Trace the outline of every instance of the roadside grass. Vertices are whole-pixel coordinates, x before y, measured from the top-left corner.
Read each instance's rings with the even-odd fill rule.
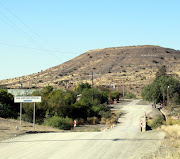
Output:
[[[180,121],[179,119],[175,119],[173,116],[166,118],[166,120],[165,122],[162,116],[158,116],[152,119],[153,118],[150,118],[148,119],[147,124],[149,126],[153,129],[160,130],[160,131],[164,131],[166,134],[166,136],[163,142],[162,149],[159,150],[156,154],[152,155],[152,158],[155,159],[180,159]]]
[[[167,134],[166,136],[166,140],[165,138],[167,147],[165,150],[166,151],[165,156],[161,157],[154,157],[154,159],[180,159],[180,124],[176,124],[179,123],[179,120],[173,120],[169,118],[169,119],[166,120],[166,124],[161,126],[159,129],[159,130],[163,130]]]

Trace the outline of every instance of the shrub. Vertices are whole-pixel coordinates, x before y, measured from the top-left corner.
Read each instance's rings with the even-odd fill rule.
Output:
[[[17,118],[19,110],[19,105],[18,103],[14,103],[13,96],[12,94],[8,93],[9,92],[5,89],[0,88],[0,117],[9,118]]]
[[[164,59],[165,58],[161,56],[160,59]]]
[[[106,118],[104,117],[102,117],[100,123],[102,124],[106,124]]]
[[[105,118],[109,118],[111,115],[110,111],[105,111],[101,110],[99,113],[100,116]]]
[[[97,117],[88,117],[87,119],[87,123],[90,124],[94,125],[99,123],[99,121]]]
[[[10,115],[11,113],[10,105],[5,104],[3,103],[4,104],[0,103],[0,116],[6,118],[12,116]]]
[[[117,122],[117,117],[110,117],[108,118],[102,117],[100,122],[101,124],[105,124],[109,126]]]
[[[127,95],[126,93],[126,98],[133,99],[131,98],[136,98],[136,95],[131,92],[130,91]]]
[[[73,123],[72,125],[73,122],[72,119],[68,118],[69,117],[63,118],[56,115],[50,118],[45,119],[44,124],[50,126],[61,129],[65,130],[69,130],[73,127]]]
[[[158,61],[154,60],[151,62],[158,64],[156,63],[160,63]]]
[[[83,118],[79,118],[78,120],[77,118],[77,124],[80,125],[84,125],[85,124],[85,120]]]
[[[151,127],[153,129],[155,129],[159,127],[165,123],[164,118],[162,115],[160,115],[151,120],[147,122],[147,125]]]

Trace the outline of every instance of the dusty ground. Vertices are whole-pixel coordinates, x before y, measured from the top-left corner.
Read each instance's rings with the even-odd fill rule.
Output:
[[[27,122],[22,122],[22,126],[20,129],[20,126],[18,125],[20,125],[18,120],[10,119],[8,119],[0,118],[0,141],[4,140],[25,134],[27,132],[36,131],[39,132],[57,132],[61,130],[50,127],[46,126],[38,125],[35,126],[35,130],[34,129],[32,124]],[[18,127],[18,130],[15,128]]]
[[[107,128],[107,125],[102,124],[92,125],[83,125],[77,126],[74,130],[74,128],[71,130],[61,130],[54,128],[46,126],[40,125],[36,125],[34,130],[33,125],[32,123],[24,122],[23,120],[22,125],[22,127],[19,126],[20,125],[18,120],[10,119],[8,119],[0,118],[0,141],[2,141],[8,139],[17,137],[21,135],[37,133],[41,133],[60,132],[98,132],[103,130]],[[16,128],[18,126],[18,131]]]
[[[120,104],[116,106],[117,110],[119,106],[119,108],[126,112],[125,116],[120,120],[120,124],[114,128],[101,132],[82,132],[54,133],[50,133],[36,134],[26,135],[12,139],[10,139],[0,143],[0,149],[1,159],[13,158],[14,159],[19,159],[23,158],[30,159],[34,158],[39,159],[43,158],[50,159],[62,158],[71,159],[93,159],[91,158],[100,159],[123,159],[134,158],[138,159],[145,158],[149,158],[158,151],[162,144],[163,138],[164,140],[165,133],[161,131],[140,132],[140,128],[139,121],[142,115],[144,115],[144,111],[149,112],[152,110],[151,105],[139,105],[137,100],[132,101],[127,101],[125,105]]]

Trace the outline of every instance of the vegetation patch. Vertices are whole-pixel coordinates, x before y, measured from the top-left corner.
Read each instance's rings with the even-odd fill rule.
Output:
[[[50,118],[45,119],[44,124],[48,126],[52,126],[52,127],[61,129],[65,130],[69,130],[73,127],[73,123],[72,119],[71,119],[67,117],[66,118],[60,117],[56,115]]]
[[[159,127],[165,123],[164,118],[162,115],[160,115],[158,116],[153,119],[147,121],[148,128],[149,127],[153,129],[155,129]]]

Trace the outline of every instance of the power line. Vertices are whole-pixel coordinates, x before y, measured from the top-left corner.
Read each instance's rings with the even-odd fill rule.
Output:
[[[15,45],[11,44],[0,43],[1,45],[5,45],[13,47],[17,47],[21,48],[30,49],[42,51],[44,51],[51,55],[55,56],[59,58],[57,55],[52,54],[52,52],[70,53],[76,53],[74,52],[67,52],[55,50],[45,49],[42,48],[37,41],[34,40],[32,36],[27,33],[21,28],[22,26],[20,27],[15,23],[6,15],[1,11],[0,10],[0,14],[6,19],[8,20],[5,20],[1,18],[0,19],[10,27],[16,32],[21,33],[19,34],[23,34],[24,37],[29,40],[39,48],[29,47],[19,45]],[[4,3],[0,2],[1,6],[3,6],[6,10],[23,24],[23,26],[24,26],[30,30],[35,34],[36,34],[35,32],[31,30],[29,26],[28,26],[19,18],[11,11],[4,5],[2,4]]]
[[[39,37],[39,35],[35,32],[26,24],[14,13],[9,9],[8,10],[7,6],[5,6],[1,1],[0,4],[2,6],[12,15],[22,24],[27,28],[35,35]]]
[[[9,23],[8,23],[4,20],[2,20],[17,32],[21,32],[22,33],[25,38],[26,36],[26,39],[31,40],[31,42],[38,46],[38,45],[33,38],[24,31],[11,20],[1,11],[0,12],[0,13],[4,18],[8,20]]]
[[[77,52],[73,52],[59,51],[55,50],[43,49],[36,48],[24,46],[11,44],[1,43],[0,41],[0,45],[4,45],[14,47],[24,48],[27,49],[36,50],[48,52],[53,52],[66,53],[75,53]]]

